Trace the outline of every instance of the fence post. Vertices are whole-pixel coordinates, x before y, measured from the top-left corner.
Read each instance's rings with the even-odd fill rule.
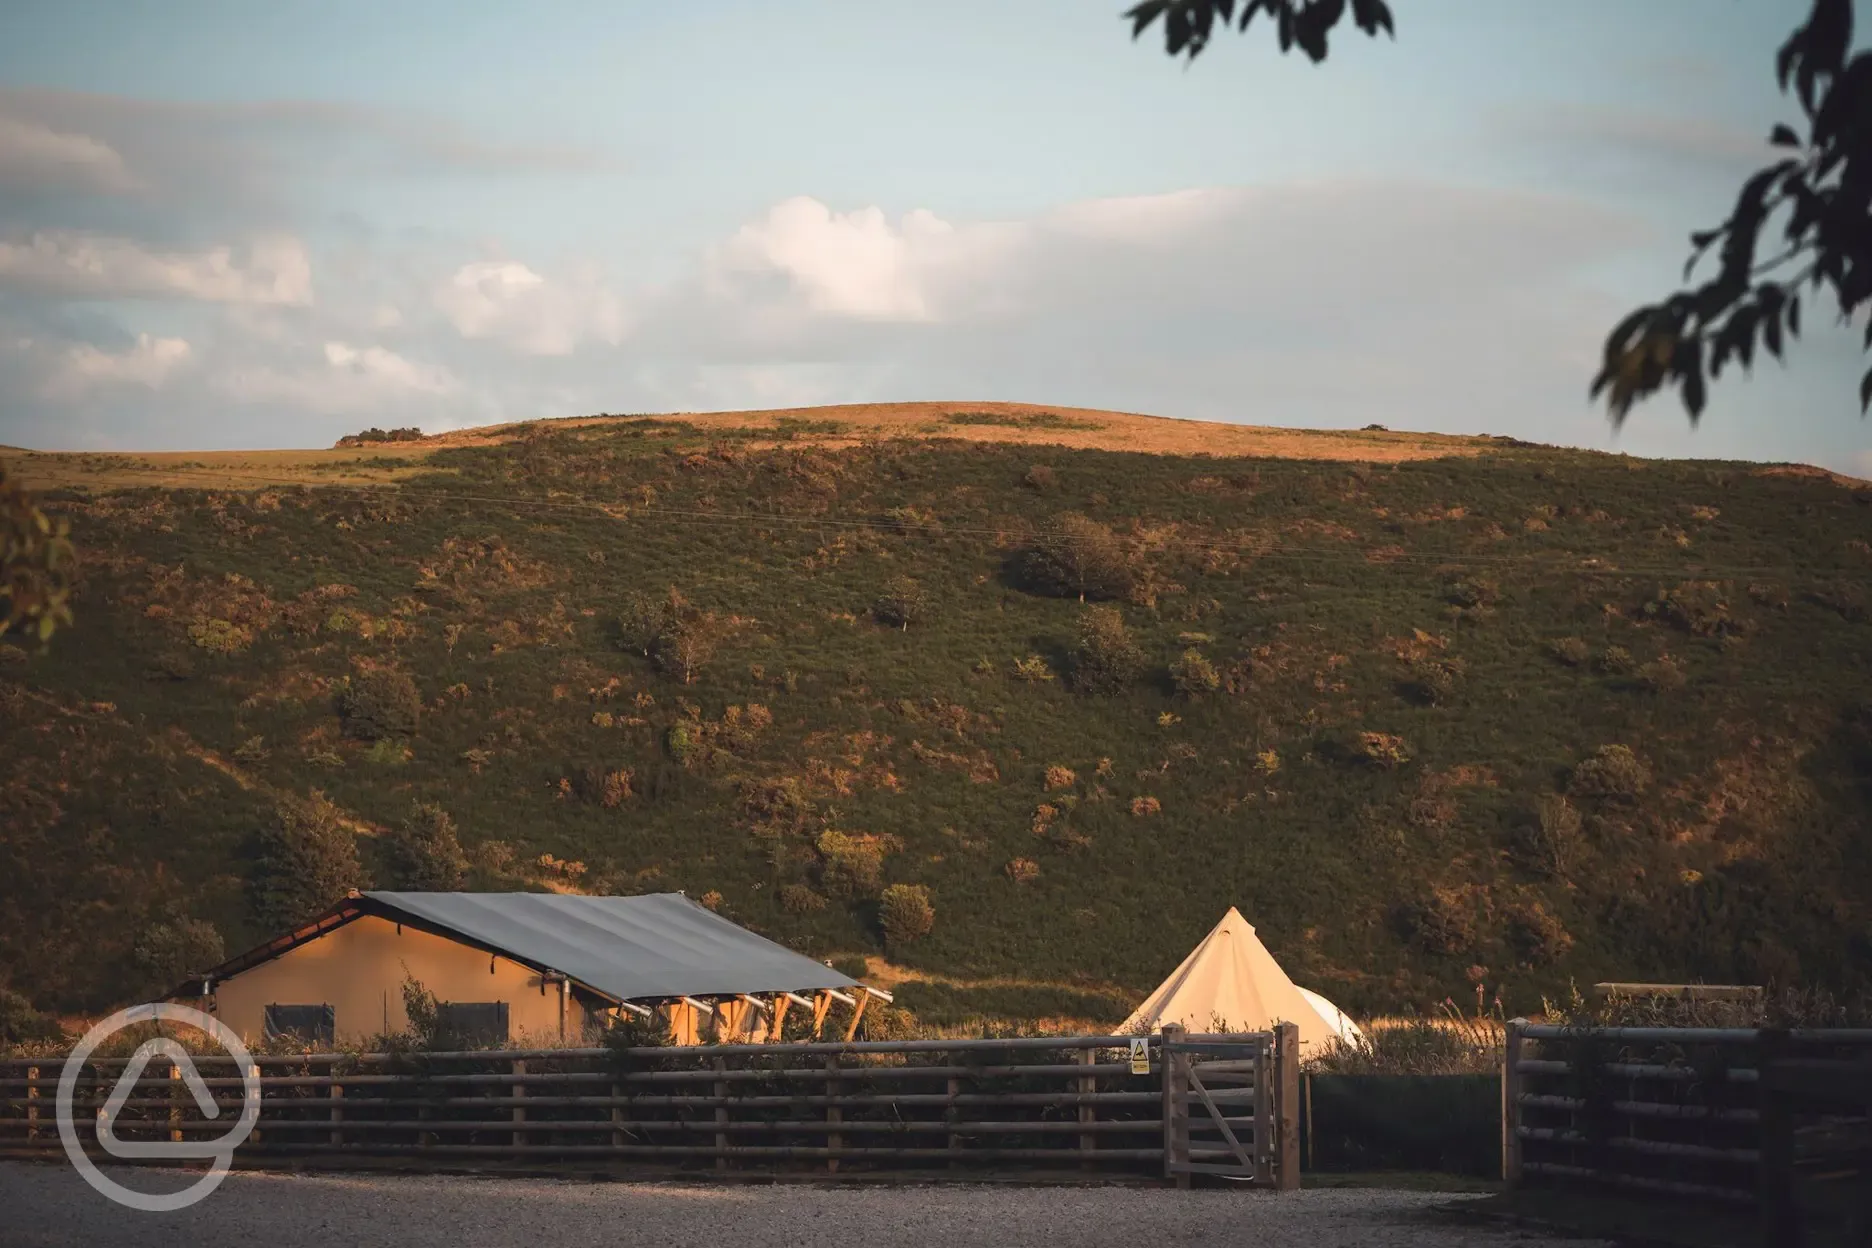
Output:
[[[838,1071],[839,1061],[836,1054],[829,1054],[825,1059],[825,1068],[828,1073],[825,1084],[827,1098],[826,1121],[830,1124],[842,1123],[842,1109],[836,1102],[840,1083],[830,1072]],[[843,1147],[843,1135],[831,1130],[826,1137],[828,1149],[838,1149]],[[828,1174],[837,1174],[840,1160],[835,1156],[828,1156],[826,1166]]]
[[[1501,1177],[1506,1187],[1512,1190],[1520,1185],[1522,1178],[1522,1146],[1519,1131],[1521,1078],[1519,1069],[1524,1041],[1522,1034],[1525,1020],[1518,1018],[1508,1021],[1505,1027],[1500,1085],[1501,1099],[1500,1123],[1501,1137]]]
[[[946,1085],[948,1100],[944,1113],[946,1121],[952,1124],[959,1121],[959,1108],[956,1101],[961,1089],[961,1081],[959,1077],[952,1075],[947,1078]],[[951,1155],[947,1163],[950,1169],[958,1169],[962,1163],[957,1155],[961,1144],[960,1136],[952,1128],[946,1135],[946,1147]],[[944,1052],[939,1056],[945,1065],[953,1067],[958,1064],[958,1055],[953,1052]]]
[[[332,1125],[330,1133],[330,1144],[335,1147],[342,1147],[344,1140],[342,1125],[344,1114],[342,1103],[344,1088],[337,1075],[328,1069],[331,1080],[328,1093],[330,1102],[329,1118]]]
[[[1174,1167],[1188,1163],[1187,1100],[1186,1055],[1175,1051],[1173,1047],[1185,1035],[1181,1025],[1167,1024],[1161,1030],[1162,1105],[1161,1116],[1163,1121],[1165,1176],[1173,1179],[1178,1189],[1189,1189],[1192,1177],[1185,1171],[1178,1171]]]
[[[181,1072],[179,1064],[171,1063],[169,1071],[170,1088],[168,1096],[169,1103],[168,1118],[170,1125],[169,1137],[172,1142],[180,1142],[184,1139],[181,1127],[182,1112],[181,1107]]]
[[[1786,1029],[1763,1029],[1757,1033],[1756,1058],[1759,1123],[1759,1208],[1764,1245],[1797,1245],[1801,1238],[1793,1192],[1793,1109],[1791,1092],[1775,1087],[1774,1068],[1785,1055],[1789,1037]]]
[[[725,1128],[729,1120],[729,1112],[726,1102],[729,1091],[728,1081],[719,1077],[713,1084],[714,1095],[717,1100],[714,1116],[717,1127],[715,1138],[716,1155],[715,1167],[719,1172],[728,1169],[729,1158],[726,1154],[730,1139]],[[718,1076],[726,1072],[726,1059],[716,1056],[711,1065]]]
[[[1299,1031],[1296,1023],[1281,1023],[1277,1029],[1274,1109],[1277,1139],[1274,1165],[1277,1190],[1285,1191],[1298,1190],[1300,1186],[1299,1114]]]
[[[253,1062],[247,1068],[247,1073],[251,1078],[255,1087],[261,1090],[257,1100],[262,1102],[262,1110],[265,1094],[261,1068],[258,1062]],[[262,1141],[264,1133],[260,1127],[256,1126],[249,1136],[248,1140],[256,1144]]]
[[[610,1134],[610,1144],[615,1149],[623,1147],[623,1132],[617,1124],[622,1122],[623,1108],[614,1102],[623,1097],[622,1084],[613,1081],[609,1086],[609,1095],[613,1103],[609,1109],[609,1120],[613,1124]]]
[[[1091,1124],[1095,1119],[1095,1107],[1088,1099],[1096,1090],[1096,1078],[1090,1074],[1078,1076],[1077,1087],[1082,1099],[1078,1108],[1078,1118],[1081,1125]],[[1096,1150],[1098,1136],[1090,1131],[1082,1131],[1078,1138],[1078,1146],[1082,1155],[1081,1168],[1088,1171],[1096,1169],[1090,1154]],[[1080,1064],[1090,1067],[1096,1063],[1097,1049],[1085,1048],[1080,1050],[1079,1057]]]
[[[39,1098],[38,1080],[39,1076],[39,1066],[27,1067],[27,1129],[26,1138],[29,1144],[37,1141],[39,1110],[36,1103]]]
[[[1271,1186],[1274,1180],[1275,1142],[1276,1053],[1274,1033],[1264,1033],[1257,1047],[1254,1088],[1253,1181],[1256,1186]]]
[[[511,1110],[511,1121],[516,1124],[511,1136],[511,1145],[516,1150],[525,1147],[526,1133],[518,1124],[526,1122],[526,1111],[524,1105],[516,1104]],[[513,1098],[517,1101],[522,1100],[526,1097],[526,1087],[519,1079],[526,1074],[527,1066],[524,1058],[514,1058],[511,1063],[511,1073],[515,1078],[511,1085]]]

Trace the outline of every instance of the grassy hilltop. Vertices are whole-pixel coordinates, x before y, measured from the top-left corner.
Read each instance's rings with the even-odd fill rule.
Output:
[[[1249,430],[1057,409],[981,404],[556,422],[322,453],[119,457],[23,455],[15,463],[70,518],[86,562],[74,626],[45,653],[0,646],[0,979],[45,1008],[94,1009],[149,989],[151,932],[212,922],[231,952],[263,936],[247,878],[280,802],[322,792],[380,881],[395,875],[383,837],[418,801],[439,803],[459,826],[477,887],[689,891],[738,921],[821,956],[867,952],[931,976],[1141,992],[1234,903],[1295,977],[1357,1011],[1421,1007],[1482,979],[1522,1009],[1573,979],[1808,979],[1845,987],[1872,974],[1872,488],[1811,470],[1636,460],[1484,439]],[[926,936],[883,944],[878,897],[892,883],[924,886],[935,918]]]

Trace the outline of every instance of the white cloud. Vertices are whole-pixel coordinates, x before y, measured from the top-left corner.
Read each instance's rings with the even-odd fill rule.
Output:
[[[0,285],[54,298],[170,298],[224,303],[303,306],[313,302],[310,260],[304,244],[289,235],[258,238],[239,251],[225,245],[196,251],[158,251],[133,240],[64,230],[38,231],[23,241],[0,241]]]
[[[316,443],[361,422],[436,427],[592,411],[683,410],[907,399],[1009,399],[1278,425],[1444,429],[1605,446],[1611,435],[1584,395],[1603,335],[1629,302],[1596,282],[1648,234],[1633,220],[1569,196],[1419,182],[1328,182],[1199,190],[1082,202],[1020,220],[975,221],[797,199],[781,202],[697,253],[681,276],[658,288],[612,288],[594,274],[437,251],[435,238],[389,247],[381,237],[321,257],[319,303],[310,308],[235,301],[196,310],[187,380],[148,394],[117,389],[118,408],[86,407],[87,418],[136,445],[152,427],[171,445]],[[1813,457],[1822,453],[1760,418],[1768,393],[1759,377],[1744,390],[1725,383],[1711,401],[1735,444],[1661,419],[1623,436],[1651,452]],[[78,433],[20,407],[16,441],[55,444]],[[1802,338],[1818,386],[1836,366],[1811,337]],[[1856,393],[1856,370],[1839,382],[1840,393]]]
[[[137,386],[152,390],[162,387],[176,371],[190,364],[194,351],[186,340],[178,338],[157,338],[145,333],[139,334],[133,346],[121,352],[111,352],[89,343],[71,344],[51,354],[40,390],[47,398],[70,402],[110,388]]]
[[[332,368],[383,390],[427,394],[447,394],[456,388],[456,382],[445,370],[417,363],[381,347],[356,348],[340,342],[327,342],[324,346],[324,358]]]
[[[34,190],[66,188],[117,195],[135,189],[141,184],[130,172],[122,156],[110,145],[88,135],[60,131],[28,119],[0,115],[0,187],[21,187]]]
[[[237,364],[215,377],[213,386],[221,396],[241,403],[280,406],[325,416],[363,412],[378,413],[387,421],[411,410],[429,410],[435,401],[458,393],[461,382],[444,367],[416,361],[377,346],[356,347],[339,341],[326,342],[318,356],[324,367],[300,359],[291,367]]]
[[[464,338],[501,340],[526,355],[566,356],[585,343],[619,344],[627,330],[623,303],[590,272],[562,281],[550,281],[524,264],[512,261],[480,261],[462,265],[434,296],[434,304]]]
[[[816,199],[798,196],[775,205],[762,220],[745,226],[707,258],[707,267],[714,292],[730,299],[754,292],[762,278],[780,277],[815,311],[834,315],[883,320],[924,320],[933,315],[924,271],[954,234],[956,228],[925,209],[913,210],[894,228],[877,206],[837,214]]]

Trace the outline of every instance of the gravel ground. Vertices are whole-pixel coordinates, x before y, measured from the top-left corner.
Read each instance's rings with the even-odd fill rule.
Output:
[[[1212,1245],[1216,1248],[1363,1248],[1522,1248],[1548,1244],[1587,1248],[1582,1242],[1439,1220],[1427,1207],[1462,1199],[1445,1194],[1367,1189],[1316,1189],[1293,1193],[1112,1187],[693,1185],[434,1176],[351,1176],[236,1173],[199,1205],[171,1214],[138,1213],[107,1202],[65,1166],[0,1163],[0,1244],[7,1248],[236,1248],[536,1248],[723,1244],[783,1248],[840,1244],[861,1248],[981,1248],[1027,1244],[1130,1248]],[[114,1169],[106,1173],[139,1190],[176,1190],[176,1176]]]

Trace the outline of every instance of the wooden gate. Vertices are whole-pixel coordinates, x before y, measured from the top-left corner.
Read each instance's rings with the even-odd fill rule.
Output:
[[[1272,1032],[1192,1035],[1173,1025],[1163,1030],[1164,1172],[1180,1187],[1190,1187],[1192,1175],[1207,1174],[1287,1191],[1299,1187],[1299,1158],[1296,1110],[1298,1085],[1298,1033],[1294,1024],[1281,1024]]]

